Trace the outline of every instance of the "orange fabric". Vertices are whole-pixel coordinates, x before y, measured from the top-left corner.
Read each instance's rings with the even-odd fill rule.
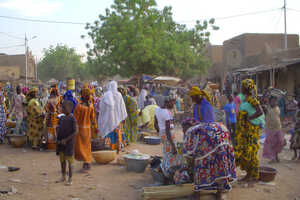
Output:
[[[52,137],[54,140],[56,133],[56,127],[58,123],[58,119],[57,117],[59,113],[60,115],[60,110],[61,98],[59,97],[55,97],[57,98],[50,98],[47,102],[46,107],[45,105],[45,110],[47,113],[46,123],[47,123],[48,134],[52,134],[54,136]],[[55,142],[48,137],[48,143],[55,143]]]
[[[82,104],[77,104],[77,105],[74,111],[74,117],[76,118],[78,126],[78,132],[76,136],[75,143],[75,159],[79,161],[83,161],[87,163],[91,163],[92,158],[91,149],[91,127],[93,123],[93,119],[95,119],[95,114],[93,106],[91,104],[89,107]]]

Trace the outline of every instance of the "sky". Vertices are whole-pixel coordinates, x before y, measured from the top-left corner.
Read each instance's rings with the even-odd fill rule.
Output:
[[[85,45],[89,39],[81,39],[80,35],[86,35],[85,25],[40,23],[14,20],[1,17],[3,16],[40,20],[64,21],[85,23],[89,22],[91,23],[98,19],[99,14],[104,14],[106,8],[109,8],[114,0],[0,0],[0,48],[0,53],[13,54],[19,54],[24,53],[24,39],[26,34],[29,40],[28,45],[37,59],[41,59],[45,48],[59,44],[66,44],[70,47],[74,47],[79,54],[86,55],[86,50]],[[174,20],[191,28],[195,24],[195,20],[202,20],[212,18],[216,18],[216,23],[221,29],[217,31],[213,31],[210,40],[212,44],[220,45],[226,40],[244,33],[284,33],[284,21],[283,6],[284,0],[181,0],[156,0],[160,10],[165,6],[172,6],[173,16]],[[300,27],[298,24],[300,17],[300,0],[287,0],[287,32],[290,34],[300,34]],[[250,13],[258,13],[254,15],[243,15]],[[262,13],[260,11],[269,11]]]

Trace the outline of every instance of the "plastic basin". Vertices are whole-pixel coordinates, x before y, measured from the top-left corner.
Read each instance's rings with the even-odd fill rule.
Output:
[[[143,173],[145,170],[148,164],[148,159],[149,161],[150,157],[149,155],[137,155],[127,154],[122,157],[126,160],[125,161],[127,171],[130,171],[138,173]]]

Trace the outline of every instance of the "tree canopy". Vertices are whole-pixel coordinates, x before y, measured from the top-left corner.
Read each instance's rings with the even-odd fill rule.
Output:
[[[209,40],[210,33],[210,29],[218,29],[214,24],[214,19],[207,21],[197,21],[193,28],[188,28],[184,25],[178,24],[173,20],[171,7],[166,7],[161,10],[157,9],[157,5],[155,0],[115,0],[110,9],[106,9],[105,15],[99,15],[99,19],[93,23],[85,25],[92,43],[87,45],[88,51],[88,62],[95,73],[101,73],[102,75],[111,76],[118,74],[125,77],[144,74],[161,75],[161,74],[179,76],[183,78],[188,78],[198,73],[205,71],[209,64],[204,55],[204,48]]]
[[[42,60],[38,64],[38,72],[40,79],[44,80],[48,80],[52,78],[54,78],[58,80],[63,80],[69,77],[77,78],[81,79],[85,77],[86,73],[85,66],[82,62],[81,60],[82,56],[76,53],[75,49],[74,48],[70,48],[66,45],[61,45],[59,44],[55,47],[51,46],[47,49],[44,49],[44,56]]]

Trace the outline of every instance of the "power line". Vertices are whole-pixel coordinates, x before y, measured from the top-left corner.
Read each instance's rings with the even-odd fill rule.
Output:
[[[4,32],[0,32],[0,34],[2,34],[8,36],[8,37],[20,40],[23,40],[23,38],[18,37]]]
[[[279,17],[275,25],[275,29],[277,30],[278,29],[278,25],[280,22],[283,12],[282,13],[283,9],[282,11],[281,9]]]
[[[34,19],[22,18],[18,17],[4,16],[0,16],[0,18],[10,19],[14,20],[25,21],[31,22],[44,23],[49,23],[64,24],[80,25],[86,25],[86,23],[78,22],[61,21],[59,21],[46,20]]]
[[[288,10],[296,12],[299,12],[300,14],[300,10],[288,8],[286,9]]]
[[[236,15],[226,17],[214,18],[217,20],[223,20],[233,18],[246,16],[253,15],[261,14],[271,12],[276,11],[280,9],[283,9],[281,8],[277,8],[275,9],[267,10],[263,11],[253,12],[247,13]]]
[[[86,23],[79,22],[61,21],[46,20],[38,19],[32,19],[16,17],[9,16],[5,16],[1,15],[0,18],[10,19],[14,20],[25,21],[31,22],[44,23],[49,23],[64,24],[81,25],[86,25]],[[214,19],[218,20],[224,20],[233,18],[246,16],[251,15],[261,14],[278,10],[278,8],[274,9],[268,10],[263,11],[253,12],[241,14],[229,16],[216,18]],[[182,23],[189,22],[194,22],[198,20],[191,20],[189,21],[181,21]]]
[[[242,14],[234,15],[230,16],[222,17],[215,18],[215,20],[224,20],[234,18],[246,16],[253,15],[262,14],[270,12],[276,11],[280,9],[283,9],[281,8],[278,8],[274,9],[266,10],[262,11],[252,12]],[[188,21],[179,21],[182,23],[190,22],[194,22],[198,20],[190,20]]]
[[[4,47],[0,47],[0,49],[6,49],[16,47],[24,46],[24,44],[20,44],[18,45],[8,46]]]

